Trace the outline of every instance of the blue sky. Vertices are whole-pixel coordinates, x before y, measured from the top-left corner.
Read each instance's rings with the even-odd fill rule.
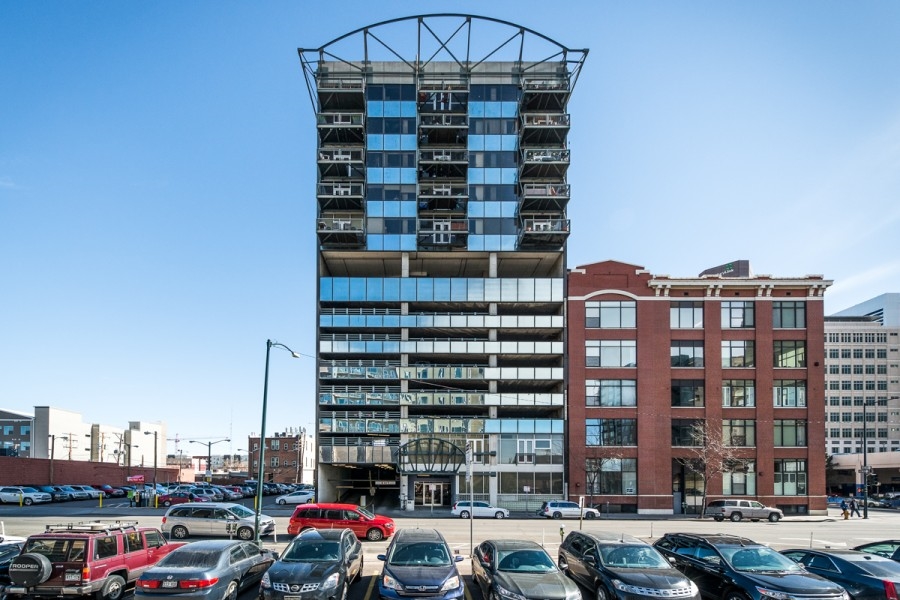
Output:
[[[0,407],[28,412],[43,404],[83,413],[85,420],[125,427],[129,421],[166,421],[171,439],[233,439],[216,450],[236,452],[259,427],[267,337],[283,342],[305,357],[272,350],[267,431],[313,426],[315,365],[314,119],[295,48],[316,47],[353,29],[387,19],[431,12],[471,13],[517,22],[568,45],[591,50],[569,108],[573,118],[569,267],[612,258],[644,266],[654,273],[685,277],[734,259],[749,259],[756,273],[782,276],[821,274],[836,282],[826,296],[827,314],[900,287],[900,3],[892,1],[616,2],[338,2],[19,2],[0,0],[0,274]]]

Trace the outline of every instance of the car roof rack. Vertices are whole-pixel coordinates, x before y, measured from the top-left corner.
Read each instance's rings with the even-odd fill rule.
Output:
[[[56,524],[49,524],[45,526],[45,533],[67,533],[69,532],[76,533],[108,532],[138,527],[138,523],[129,521],[116,521],[112,523],[96,522],[87,522]]]

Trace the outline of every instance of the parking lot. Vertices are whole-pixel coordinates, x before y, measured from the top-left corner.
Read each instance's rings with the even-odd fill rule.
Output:
[[[815,547],[845,548],[890,537],[900,526],[900,510],[869,509],[869,519],[842,520],[838,509],[830,507],[828,516],[787,517],[779,523],[757,522],[716,522],[710,519],[625,517],[605,518],[589,521],[544,519],[533,515],[514,515],[507,520],[478,519],[473,522],[452,517],[446,512],[433,513],[426,511],[393,514],[397,528],[436,528],[444,535],[453,550],[465,558],[457,564],[466,582],[468,600],[481,600],[481,595],[471,580],[470,552],[472,547],[487,539],[526,539],[540,543],[555,560],[561,539],[560,530],[564,533],[581,528],[593,532],[603,531],[631,535],[651,542],[667,532],[728,533],[744,536],[778,549]],[[135,521],[142,525],[159,527],[164,509],[130,508],[127,502],[106,501],[101,509],[96,501],[78,501],[69,503],[28,506],[0,505],[0,522],[6,534],[24,536],[43,530],[46,524],[72,523],[99,520],[111,521],[120,520]],[[363,541],[365,566],[363,578],[351,587],[349,600],[377,600],[377,577],[381,564],[376,557],[385,551],[388,540],[378,542]],[[276,519],[276,534],[263,540],[264,546],[280,551],[288,541],[286,530],[292,507],[278,507],[266,501],[262,510]],[[256,593],[248,592],[242,595],[243,600],[253,597]],[[581,591],[587,600],[593,597],[585,590]]]

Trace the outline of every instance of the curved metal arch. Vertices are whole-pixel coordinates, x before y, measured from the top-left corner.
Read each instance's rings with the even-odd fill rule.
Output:
[[[448,17],[463,18],[469,21],[473,19],[488,21],[508,26],[541,38],[557,46],[562,50],[588,53],[588,49],[575,50],[567,47],[555,40],[539,32],[512,22],[491,17],[462,13],[429,13],[420,15],[402,17],[386,20],[365,26],[344,34],[316,48],[299,49],[298,52],[322,52],[328,47],[342,40],[362,32],[368,33],[372,29],[399,22],[406,21]]]
[[[447,440],[436,438],[424,438],[411,441],[398,447],[398,456],[397,471],[401,474],[432,473],[457,473],[465,463],[466,457],[465,451]]]

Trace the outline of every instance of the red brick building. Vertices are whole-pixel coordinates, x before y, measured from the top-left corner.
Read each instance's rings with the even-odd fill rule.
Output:
[[[826,511],[824,451],[824,292],[831,283],[820,276],[789,278],[753,276],[746,261],[737,261],[690,279],[654,275],[640,266],[608,261],[570,269],[567,282],[568,424],[567,492],[570,498],[584,496],[586,504],[600,504],[612,511],[665,514],[699,511],[703,496],[753,498],[793,515]],[[714,448],[717,441],[727,462],[720,471],[704,477],[697,472],[705,448]],[[709,441],[696,441],[699,426]]]

